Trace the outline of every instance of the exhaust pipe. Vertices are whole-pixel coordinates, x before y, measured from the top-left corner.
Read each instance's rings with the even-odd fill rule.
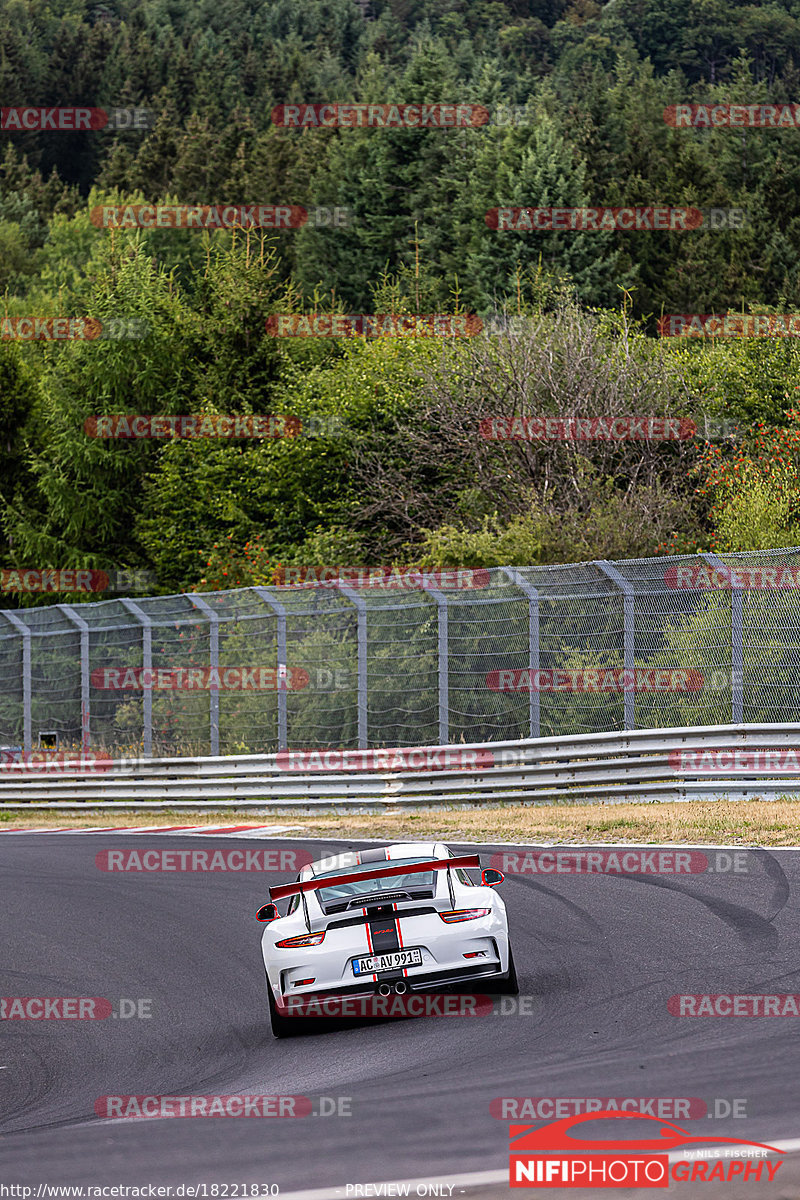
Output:
[[[407,993],[407,984],[402,981],[395,984],[395,989],[396,994],[401,995]]]
[[[385,983],[381,983],[378,988],[378,993],[382,996],[387,996],[391,994],[391,988],[389,984]]]

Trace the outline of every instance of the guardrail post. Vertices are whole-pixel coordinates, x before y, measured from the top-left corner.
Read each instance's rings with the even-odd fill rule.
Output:
[[[732,723],[740,725],[743,721],[743,589],[731,587],[731,715]],[[705,553],[701,556],[716,570],[720,570],[730,578],[731,570],[714,553]]]
[[[219,629],[220,617],[202,598],[195,594],[187,594],[188,600],[208,617],[210,627],[209,665],[212,672],[216,670],[217,680],[219,677]],[[219,684],[210,686],[210,700],[209,704],[210,722],[210,752],[212,756],[219,756]]]
[[[59,604],[54,606],[63,613],[75,626],[80,632],[80,662],[81,684],[81,741],[83,754],[87,755],[90,747],[91,739],[90,733],[89,650],[89,626],[74,610],[72,606],[65,604]]]
[[[438,700],[439,722],[439,744],[443,746],[449,744],[449,636],[448,605],[446,596],[438,589],[422,583],[422,589],[436,601],[437,607],[438,635]]]
[[[337,589],[355,605],[357,612],[357,701],[358,749],[368,749],[368,712],[367,637],[367,605],[365,599],[352,588],[337,579],[333,582]]]
[[[595,560],[593,564],[619,588],[623,595],[623,662],[624,670],[634,682],[630,687],[624,685],[624,729],[631,730],[635,728],[635,596],[633,585],[607,560]]]
[[[22,639],[22,680],[23,702],[23,752],[29,761],[32,750],[32,685],[31,646],[31,629],[14,613],[4,609],[1,614],[20,632]]]
[[[275,612],[277,619],[277,636],[276,640],[278,688],[277,697],[278,721],[278,750],[287,750],[288,739],[287,702],[288,673],[287,664],[287,631],[286,608],[272,594],[266,587],[257,586],[251,589]]]
[[[143,748],[145,757],[152,757],[152,701],[153,697],[152,680],[152,621],[139,605],[127,598],[120,598],[123,606],[139,620],[142,626],[142,666],[151,682],[151,686],[143,689]]]
[[[531,684],[529,695],[529,730],[531,738],[538,738],[540,734],[540,697],[538,687],[534,687],[534,680],[537,676],[540,664],[539,607],[539,593],[515,568],[501,567],[500,570],[528,597],[529,653],[529,677]]]

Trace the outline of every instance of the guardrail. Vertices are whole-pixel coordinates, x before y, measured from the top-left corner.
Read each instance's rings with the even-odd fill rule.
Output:
[[[710,726],[600,733],[477,744],[367,751],[285,751],[278,754],[191,758],[121,759],[108,762],[58,763],[58,777],[25,761],[0,769],[0,808],[133,808],[196,807],[199,801],[225,807],[387,810],[434,804],[478,805],[490,803],[530,804],[770,798],[800,794],[800,723]]]

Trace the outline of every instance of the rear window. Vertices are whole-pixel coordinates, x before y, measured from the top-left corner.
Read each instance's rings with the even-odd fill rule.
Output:
[[[355,900],[377,894],[401,892],[411,892],[415,895],[426,892],[432,893],[435,888],[435,872],[431,870],[355,881],[318,889],[317,893],[321,906],[326,909],[331,906],[344,907]],[[396,867],[403,864],[411,865],[428,861],[431,856],[421,856],[413,858],[388,860],[387,866]],[[318,878],[352,873],[350,869],[339,868],[321,873]],[[363,864],[363,869],[379,869],[379,864]]]

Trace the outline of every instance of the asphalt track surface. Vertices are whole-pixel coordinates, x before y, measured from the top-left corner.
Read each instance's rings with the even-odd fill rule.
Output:
[[[287,881],[294,873],[103,873],[94,857],[103,848],[197,848],[197,838],[115,834],[0,834],[0,995],[148,998],[151,1019],[0,1021],[0,1184],[278,1184],[282,1194],[330,1188],[376,1181],[443,1178],[508,1167],[508,1125],[489,1114],[493,1097],[690,1097],[744,1101],[746,1118],[679,1120],[692,1134],[730,1136],[771,1143],[800,1135],[800,1018],[675,1018],[666,1005],[675,993],[800,993],[800,851],[747,851],[745,871],[677,876],[509,875],[502,886],[527,1015],[414,1019],[367,1024],[277,1042],[270,1034],[255,908],[266,898],[266,884]],[[348,1098],[351,1115],[295,1119],[172,1119],[105,1121],[94,1114],[100,1095],[258,1094],[307,1094],[317,1111],[320,1097]],[[800,1197],[798,1158],[787,1159],[773,1184],[670,1184],[669,1195]],[[365,844],[360,842],[240,841],[207,836],[203,847],[265,846],[328,852]],[[571,1190],[563,1195],[631,1196],[632,1192]],[[526,1195],[497,1184],[479,1195]],[[479,848],[485,864],[493,848]]]

